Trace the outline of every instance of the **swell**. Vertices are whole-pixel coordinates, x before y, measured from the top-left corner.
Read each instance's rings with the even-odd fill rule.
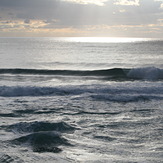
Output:
[[[154,67],[143,67],[141,68],[130,68],[132,69],[124,68],[114,68],[110,69],[92,70],[55,70],[37,69],[22,69],[18,68],[14,69],[0,69],[0,74],[13,74],[36,75],[54,75],[73,76],[102,76],[107,78],[105,79],[111,79],[120,80],[118,79],[127,80],[133,79],[136,80],[142,80],[140,79],[147,80],[158,80],[163,79],[163,69],[161,69]]]
[[[45,121],[36,121],[32,122],[22,122],[18,123],[8,126],[6,126],[6,127],[8,131],[12,131],[14,130],[15,132],[24,133],[32,132],[49,131],[66,132],[66,133],[70,132],[74,132],[73,131],[78,128],[76,128],[64,122],[53,123],[51,122],[52,123]]]
[[[0,69],[0,74],[29,74],[29,75],[31,74],[36,75],[34,74],[39,75],[62,75],[79,76],[117,76],[126,77],[126,75],[124,71],[122,70],[124,69],[118,68],[109,69],[99,70],[51,70],[35,69],[21,69],[17,68],[15,69]]]
[[[50,152],[57,153],[62,151],[63,150],[57,147],[60,146],[72,146],[68,141],[66,138],[62,137],[63,136],[59,133],[54,131],[41,131],[39,132],[31,133],[27,135],[23,136],[20,137],[12,140],[11,142],[16,145],[20,145],[25,143],[30,145],[32,148],[34,152]]]
[[[19,135],[19,137],[8,141],[8,142],[13,144],[16,145],[28,144],[33,150],[35,152],[50,152],[57,153],[62,151],[62,149],[58,147],[61,146],[73,146],[68,140],[62,136],[62,133],[67,133],[75,131],[77,128],[74,127],[64,122],[52,123],[53,122],[43,121],[36,121],[32,122],[22,122],[14,124],[7,126],[0,126],[4,129],[5,129],[10,132],[18,133]]]

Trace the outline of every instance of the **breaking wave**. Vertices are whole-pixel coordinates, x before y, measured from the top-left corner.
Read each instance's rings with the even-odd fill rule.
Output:
[[[148,67],[144,68],[138,68],[132,69],[127,73],[127,77],[134,79],[139,79],[154,80],[163,79],[163,69],[161,69],[153,67]]]
[[[117,102],[129,102],[143,100],[153,100],[151,99],[159,100],[163,99],[163,88],[161,82],[157,83],[158,84],[153,83],[153,82],[147,85],[141,85],[137,83],[137,84],[133,85],[132,82],[130,84],[124,85],[120,84],[116,85],[102,85],[98,84],[92,85],[74,85],[70,86],[54,87],[46,87],[32,86],[34,87],[26,86],[0,86],[0,96],[3,97],[10,97],[31,96],[51,96],[49,97],[56,96],[72,96],[70,97],[76,99],[80,97],[81,98],[88,98],[88,97],[94,100],[101,100]],[[31,125],[35,126],[35,123]]]

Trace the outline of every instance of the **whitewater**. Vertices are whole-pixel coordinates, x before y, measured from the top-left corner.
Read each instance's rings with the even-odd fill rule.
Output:
[[[0,38],[0,162],[7,163],[13,162],[16,163],[39,163],[44,162],[51,163],[55,162],[64,163],[75,162],[127,163],[161,163],[163,159],[163,56],[163,41],[159,39],[119,38],[12,38]]]

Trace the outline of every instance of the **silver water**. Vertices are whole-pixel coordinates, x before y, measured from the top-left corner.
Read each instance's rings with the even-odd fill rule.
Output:
[[[102,162],[129,163],[133,162],[160,163],[163,158],[163,96],[163,48],[161,40],[144,39],[104,38],[0,38],[0,134],[0,161],[3,162],[87,162]]]

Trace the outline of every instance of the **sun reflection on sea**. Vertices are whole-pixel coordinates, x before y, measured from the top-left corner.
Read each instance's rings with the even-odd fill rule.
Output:
[[[152,39],[146,38],[135,38],[119,37],[68,37],[63,39],[66,41],[75,42],[85,42],[92,43],[90,42],[95,43],[122,43],[135,42],[148,41]]]

